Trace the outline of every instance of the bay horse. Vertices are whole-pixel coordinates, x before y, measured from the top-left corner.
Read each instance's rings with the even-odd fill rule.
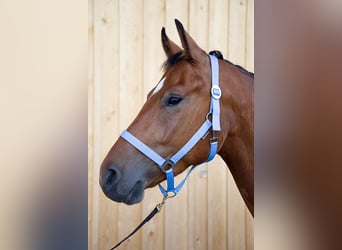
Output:
[[[192,165],[196,165],[212,159],[217,152],[227,165],[250,213],[254,216],[254,74],[249,72],[219,56],[210,56],[199,47],[180,22],[176,19],[176,25],[183,49],[170,40],[166,34],[164,27],[161,32],[161,40],[167,59],[164,65],[164,73],[159,83],[149,93],[145,103],[135,119],[121,135],[110,150],[102,163],[100,171],[100,185],[105,195],[114,201],[125,203],[129,205],[139,203],[144,198],[144,190],[157,185],[166,179],[168,183],[168,189],[160,188],[164,195],[171,192],[175,195],[179,190],[173,186],[173,176],[179,174]],[[213,81],[217,81],[217,86],[213,85]]]

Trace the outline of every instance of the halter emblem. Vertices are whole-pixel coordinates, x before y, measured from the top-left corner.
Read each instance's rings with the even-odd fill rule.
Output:
[[[221,98],[221,90],[219,86],[218,85],[214,85],[213,87],[212,85],[211,92],[211,96],[215,99],[217,100]]]

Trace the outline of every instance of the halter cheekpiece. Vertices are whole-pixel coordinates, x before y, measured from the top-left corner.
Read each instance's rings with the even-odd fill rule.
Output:
[[[212,129],[210,141],[210,150],[206,162],[211,161],[217,153],[218,145],[218,139],[215,135],[215,132],[221,130],[220,123],[220,105],[219,100],[221,96],[221,90],[219,86],[219,70],[218,59],[214,56],[209,54],[211,66],[211,77],[210,106],[209,111],[203,124],[180,150],[171,157],[167,159],[161,156],[152,149],[126,130],[123,131],[120,136],[128,142],[147,157],[153,161],[166,175],[167,186],[166,190],[161,184],[158,185],[163,196],[171,197],[177,195],[185,183],[191,173],[198,165],[192,166],[182,181],[176,186],[174,183],[174,166],[196,145],[198,141],[205,138],[210,131],[208,130]],[[208,119],[211,115],[211,121]]]

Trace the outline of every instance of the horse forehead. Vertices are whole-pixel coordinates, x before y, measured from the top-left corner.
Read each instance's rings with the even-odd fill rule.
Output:
[[[164,79],[163,77],[154,89],[151,96],[152,96],[157,93],[163,88],[165,80],[166,80],[166,77],[164,77]]]
[[[180,85],[184,86],[187,84],[183,84],[191,81],[189,79],[190,77],[191,79],[194,74],[192,69],[190,65],[182,64],[182,66],[178,65],[180,67],[175,67],[167,71],[164,76],[159,82],[153,90],[150,96],[152,96],[158,93],[164,88],[171,88],[169,87]]]
[[[167,80],[169,87],[170,85],[174,85],[179,82],[180,82],[180,79],[178,79],[180,75],[178,74],[181,72],[173,72],[173,74],[169,74],[167,77],[167,75],[162,78],[153,90],[151,96],[152,96],[158,93],[166,84],[166,80]]]

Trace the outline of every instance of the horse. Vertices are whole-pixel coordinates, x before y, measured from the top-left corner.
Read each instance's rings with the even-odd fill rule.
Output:
[[[155,186],[167,179],[168,185],[167,189],[160,187],[163,194],[167,196],[170,191],[175,195],[179,192],[179,187],[174,188],[173,177],[181,173],[190,166],[196,166],[206,161],[211,160],[216,153],[223,159],[230,171],[241,195],[250,213],[254,216],[254,74],[226,60],[221,56],[211,56],[199,47],[180,22],[176,19],[175,21],[182,48],[168,38],[164,26],[161,31],[161,43],[167,58],[163,66],[163,75],[157,85],[149,92],[145,103],[135,119],[116,141],[102,162],[100,170],[100,185],[105,195],[113,201],[125,203],[129,205],[141,202],[144,197],[144,190]],[[213,78],[215,74],[219,85],[213,86]],[[218,70],[213,70],[214,65]],[[194,142],[193,137],[198,137]]]

